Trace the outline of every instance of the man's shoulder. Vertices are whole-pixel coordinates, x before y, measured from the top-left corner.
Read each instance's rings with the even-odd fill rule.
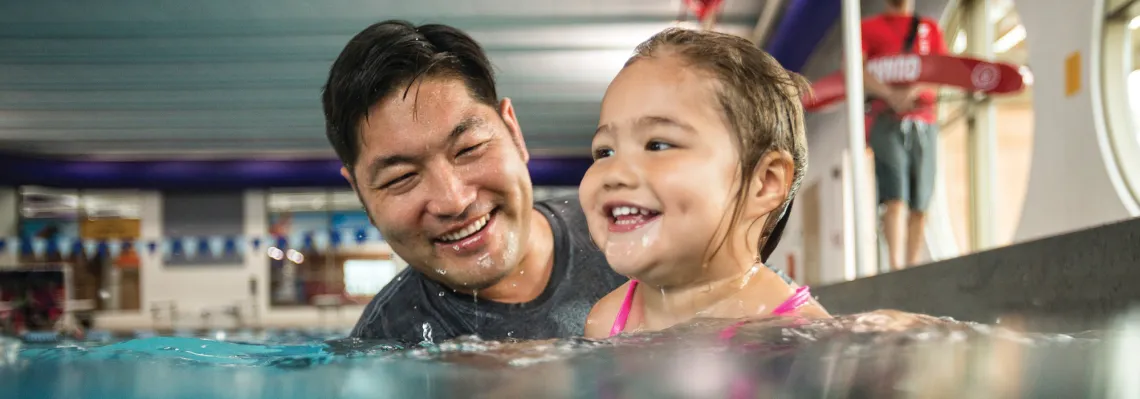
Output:
[[[400,315],[409,315],[420,306],[425,298],[421,283],[423,276],[409,267],[399,273],[367,304],[351,336],[368,339],[383,339],[394,338],[389,336],[387,325],[397,321]]]
[[[589,231],[585,215],[577,195],[556,197],[536,202],[535,207],[538,211],[544,214],[551,223],[552,229],[557,229],[570,235],[577,241],[584,240],[590,241]]]
[[[589,229],[584,211],[576,195],[572,196],[558,197],[536,202],[535,207],[550,220],[552,229],[558,230],[555,233],[556,240],[560,237],[568,238],[570,255],[573,263],[583,265],[587,268],[596,268],[604,271],[607,276],[620,276],[611,270],[603,253],[598,249],[589,233]]]

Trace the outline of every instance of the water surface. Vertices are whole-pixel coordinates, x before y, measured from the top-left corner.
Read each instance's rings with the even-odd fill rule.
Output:
[[[0,368],[0,398],[274,398],[549,397],[553,398],[760,397],[804,397],[813,398],[1106,397],[1105,384],[1113,378],[1102,340],[1095,332],[1071,335],[1021,333],[1001,328],[889,311],[882,311],[818,321],[783,318],[748,321],[730,338],[720,333],[732,321],[700,320],[662,332],[626,335],[603,341],[576,339],[524,342],[499,342],[467,337],[448,342],[406,346],[348,339],[328,340],[323,337],[228,340],[182,337],[154,337],[107,344],[73,343],[27,346]]]

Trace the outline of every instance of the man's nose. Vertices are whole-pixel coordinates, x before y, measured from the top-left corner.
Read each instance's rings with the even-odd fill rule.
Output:
[[[431,214],[444,217],[461,215],[476,200],[477,190],[469,185],[466,180],[453,168],[448,166],[439,169],[433,176],[433,182],[427,209]]]

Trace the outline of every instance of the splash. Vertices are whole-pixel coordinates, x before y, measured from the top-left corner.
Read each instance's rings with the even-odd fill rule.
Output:
[[[742,278],[741,282],[738,289],[744,289],[753,277],[759,272],[760,268],[760,264],[755,264],[746,272]]]
[[[430,345],[434,343],[432,335],[432,326],[426,322],[422,324],[422,340],[421,345]]]

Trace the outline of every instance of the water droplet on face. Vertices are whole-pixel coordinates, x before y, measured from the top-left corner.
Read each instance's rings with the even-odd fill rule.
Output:
[[[443,297],[445,296],[445,292],[441,291],[441,293],[440,291],[438,295],[439,297]]]
[[[447,271],[442,269],[436,269],[436,272],[441,275],[446,275],[447,273]]]

